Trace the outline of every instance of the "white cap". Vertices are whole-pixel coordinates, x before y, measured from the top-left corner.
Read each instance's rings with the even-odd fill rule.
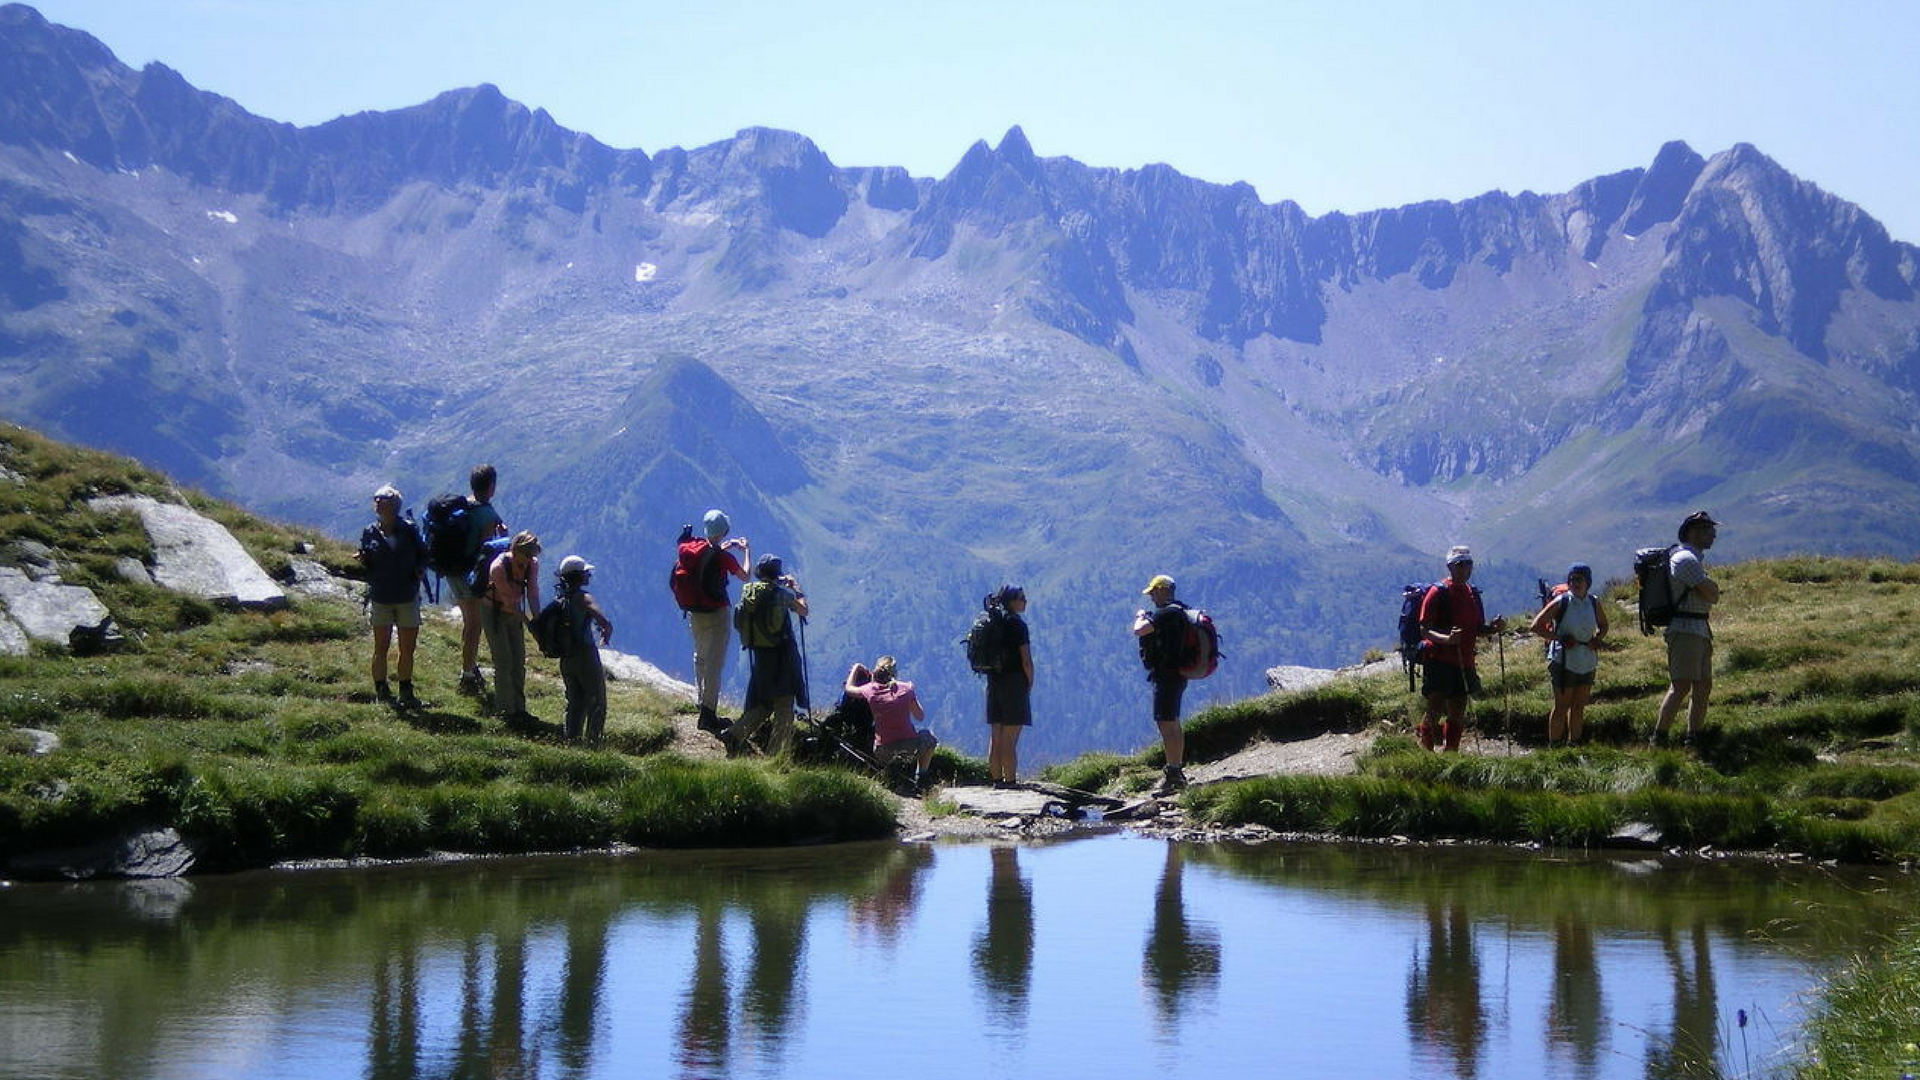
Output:
[[[592,573],[595,568],[583,558],[577,555],[569,555],[561,563],[557,572],[560,577],[572,577]]]
[[[1474,562],[1470,548],[1466,545],[1455,545],[1450,548],[1446,558],[1446,564],[1450,566],[1464,562]]]

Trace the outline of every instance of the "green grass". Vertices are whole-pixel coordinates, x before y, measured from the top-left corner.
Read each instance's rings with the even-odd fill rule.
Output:
[[[1856,958],[1847,968],[1823,987],[1817,1007],[1805,1028],[1801,1056],[1790,1075],[1797,1080],[1846,1080],[1903,1076],[1920,1072],[1920,1029],[1914,1021],[1920,1014],[1920,926],[1910,925],[1901,930],[1881,956]]]
[[[93,495],[130,492],[182,498],[163,478],[109,455],[73,449],[0,424],[0,460],[28,482],[0,485],[0,528],[53,545],[64,577],[95,589],[128,635],[123,651],[80,659],[44,649],[27,658],[0,658],[0,858],[95,841],[129,827],[169,823],[196,840],[203,869],[239,868],[292,858],[419,855],[435,850],[514,852],[628,844],[740,846],[878,837],[893,829],[891,805],[876,784],[842,770],[688,760],[675,756],[672,718],[685,704],[630,684],[609,684],[609,726],[600,748],[563,745],[554,723],[539,731],[509,730],[456,692],[457,628],[436,618],[423,627],[417,660],[419,694],[433,704],[419,716],[399,716],[371,701],[368,635],[357,604],[299,599],[274,614],[231,612],[148,585],[125,583],[112,569],[115,558],[147,556],[146,537],[130,516],[95,514],[83,505]],[[265,568],[280,567],[298,542],[338,573],[353,567],[350,548],[324,537],[259,520],[198,494],[185,493],[188,502],[226,524]],[[563,714],[563,690],[550,664],[529,660],[529,709],[554,722]],[[937,766],[951,780],[984,776],[983,764],[943,750]],[[53,730],[62,742],[53,754],[34,758],[18,726]]]

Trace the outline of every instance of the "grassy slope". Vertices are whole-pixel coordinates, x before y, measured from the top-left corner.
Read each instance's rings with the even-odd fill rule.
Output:
[[[1897,861],[1920,856],[1920,673],[1920,564],[1796,557],[1716,568],[1727,598],[1715,612],[1719,654],[1710,729],[1695,750],[1653,750],[1646,743],[1665,682],[1662,640],[1633,633],[1630,608],[1611,607],[1618,647],[1606,653],[1587,723],[1587,744],[1577,749],[1540,751],[1548,696],[1537,646],[1510,643],[1502,682],[1494,647],[1484,646],[1481,661],[1488,685],[1474,723],[1486,734],[1504,736],[1509,702],[1514,756],[1436,755],[1421,752],[1403,734],[1418,710],[1402,679],[1361,680],[1302,694],[1272,695],[1201,713],[1187,723],[1189,755],[1196,762],[1221,758],[1259,737],[1283,738],[1376,726],[1384,732],[1354,778],[1276,777],[1210,786],[1185,797],[1189,811],[1204,820],[1361,836],[1463,836],[1575,846],[1596,846],[1618,825],[1640,820],[1658,825],[1670,844],[1787,851],[1851,861]],[[1053,778],[1069,784],[1136,789],[1150,782],[1158,748],[1131,757],[1089,756],[1053,770]]]
[[[0,535],[36,539],[55,547],[65,580],[93,587],[130,638],[127,650],[82,660],[45,651],[0,662],[0,858],[99,839],[125,826],[161,822],[202,838],[206,867],[250,866],[293,857],[418,854],[432,849],[526,851],[626,842],[655,845],[710,846],[874,837],[892,829],[892,811],[875,786],[842,771],[689,761],[671,753],[673,702],[642,687],[612,684],[607,749],[592,751],[560,745],[553,736],[508,731],[453,691],[458,641],[454,627],[431,619],[422,634],[418,663],[420,694],[438,705],[404,720],[373,702],[365,670],[367,633],[357,604],[296,599],[290,610],[271,614],[233,613],[156,588],[125,583],[112,572],[115,557],[147,555],[146,535],[128,515],[97,515],[83,506],[92,495],[129,491],[185,500],[225,523],[270,572],[300,540],[315,545],[315,557],[339,572],[353,567],[349,546],[255,519],[204,497],[173,490],[165,478],[113,456],[67,448],[17,428],[0,426],[0,464],[25,477],[24,484],[0,483]],[[550,662],[530,662],[530,709],[557,719],[564,697]],[[56,731],[62,746],[48,757],[30,757],[17,726]]]

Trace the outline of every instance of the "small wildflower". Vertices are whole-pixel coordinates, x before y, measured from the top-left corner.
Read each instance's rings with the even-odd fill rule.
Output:
[[[1748,1013],[1743,1009],[1737,1009],[1737,1024],[1740,1029],[1744,1029],[1748,1023]]]

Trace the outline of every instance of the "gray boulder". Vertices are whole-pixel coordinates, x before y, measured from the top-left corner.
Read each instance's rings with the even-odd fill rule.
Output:
[[[259,566],[224,526],[185,506],[161,502],[145,496],[113,496],[89,500],[89,506],[97,512],[129,512],[138,516],[154,548],[153,580],[161,586],[225,606],[274,611],[288,605],[287,595]]]
[[[62,584],[56,580],[36,580],[18,568],[0,567],[0,605],[4,605],[7,614],[30,639],[58,645],[63,648],[70,647],[75,629],[85,632],[106,628],[110,621],[110,613],[91,591],[85,587]],[[0,631],[0,638],[6,637],[5,631]]]
[[[1360,678],[1373,677],[1399,668],[1398,658],[1389,657],[1385,659],[1334,669],[1326,669],[1287,665],[1276,666],[1266,670],[1265,679],[1270,689],[1276,691],[1296,691],[1313,689],[1342,678]]]
[[[26,656],[30,650],[30,640],[21,626],[6,614],[0,614],[0,656]]]
[[[40,880],[89,880],[103,878],[143,879],[179,877],[187,873],[194,865],[196,853],[174,828],[143,829],[81,847],[39,852],[15,858],[8,865],[8,870],[21,877]]]
[[[127,556],[121,556],[114,561],[115,573],[123,580],[131,584],[154,585],[153,577],[144,564],[138,560]]]
[[[666,695],[685,700],[692,700],[696,691],[692,685],[673,678],[655,666],[634,655],[603,648],[600,653],[604,670],[611,681],[642,683]]]
[[[292,591],[311,598],[356,601],[362,596],[360,590],[353,581],[332,575],[325,566],[315,560],[296,556],[290,558],[287,570],[276,576]]]

